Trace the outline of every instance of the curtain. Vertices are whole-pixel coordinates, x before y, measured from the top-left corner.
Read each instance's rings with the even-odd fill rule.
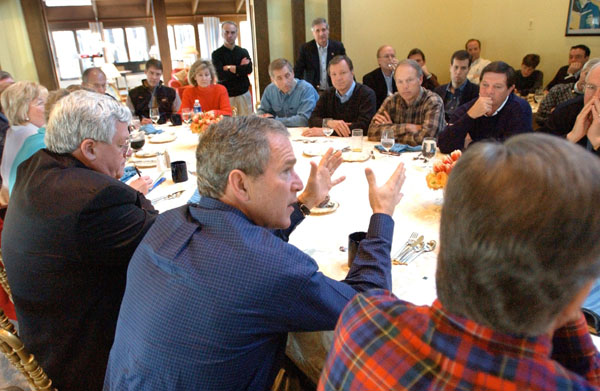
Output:
[[[209,58],[214,50],[218,49],[219,45],[220,29],[220,19],[217,17],[204,17],[203,20],[208,51],[207,53],[203,53],[203,57]]]

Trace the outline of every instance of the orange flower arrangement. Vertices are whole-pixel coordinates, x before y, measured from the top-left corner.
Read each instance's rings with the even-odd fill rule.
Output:
[[[446,185],[449,175],[457,161],[463,153],[459,150],[455,150],[449,155],[447,155],[441,160],[436,161],[433,166],[433,172],[427,174],[426,178],[427,186],[434,190],[443,189]]]
[[[193,115],[192,120],[190,127],[192,133],[201,133],[205,131],[211,124],[216,123],[222,120],[223,116],[219,115],[217,118],[212,110],[207,112],[204,112]]]

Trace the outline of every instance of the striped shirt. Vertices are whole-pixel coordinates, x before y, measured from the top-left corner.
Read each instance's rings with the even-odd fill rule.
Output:
[[[393,123],[376,125],[372,119],[368,131],[368,136],[369,140],[376,141],[380,140],[382,131],[386,129],[394,129],[396,143],[407,144],[412,146],[421,145],[424,137],[436,137],[438,133],[445,125],[444,116],[444,104],[442,99],[437,94],[425,89],[421,87],[421,91],[418,98],[411,104],[407,105],[405,101],[397,91],[394,95],[388,97],[382,104],[376,114],[383,114],[384,111],[388,113]],[[414,134],[407,131],[406,126],[408,124],[422,125],[421,130]]]
[[[589,335],[584,317],[557,330],[552,339],[546,335],[535,337],[522,337],[501,333],[462,317],[450,314],[437,299],[432,306],[417,306],[397,299],[387,292],[379,290],[357,295],[344,310],[335,331],[334,342],[320,379],[318,390],[567,390],[600,390],[600,357]]]

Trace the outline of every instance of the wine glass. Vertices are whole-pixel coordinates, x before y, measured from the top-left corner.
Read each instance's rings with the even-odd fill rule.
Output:
[[[543,100],[544,96],[544,92],[542,88],[539,88],[535,90],[534,97],[535,102],[539,104]]]
[[[152,123],[157,123],[157,122],[160,118],[160,113],[158,108],[151,108],[150,111],[150,119],[154,122]]]
[[[182,118],[185,124],[186,123],[188,126],[189,129],[189,124],[191,123],[192,119],[192,109],[188,108],[183,108],[182,111]]]
[[[142,131],[135,130],[137,131],[133,131],[130,135],[130,147],[136,151],[138,151],[143,148],[143,147],[145,143],[145,133]]]
[[[333,131],[333,129],[329,126],[329,122],[333,119],[331,118],[324,118],[322,122],[322,125],[323,133],[327,138],[332,135]]]
[[[422,154],[425,159],[425,165],[427,166],[428,161],[434,157],[436,153],[436,147],[437,149],[436,141],[434,137],[426,137],[423,139],[422,146]]]
[[[381,144],[383,148],[384,148],[386,152],[390,152],[391,149],[395,143],[395,134],[393,129],[386,129],[382,131],[381,136]]]

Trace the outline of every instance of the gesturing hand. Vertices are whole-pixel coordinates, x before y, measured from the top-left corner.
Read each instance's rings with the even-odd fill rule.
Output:
[[[345,175],[332,181],[331,177],[343,161],[341,151],[333,152],[333,148],[329,148],[327,152],[323,156],[318,165],[313,161],[310,162],[311,166],[311,170],[305,189],[298,199],[309,208],[314,207],[324,200],[331,188],[345,180]]]
[[[369,186],[369,200],[373,213],[381,213],[389,215],[393,215],[394,210],[397,204],[399,203],[403,196],[401,192],[402,187],[405,180],[405,171],[404,164],[400,163],[394,172],[383,186],[379,187],[377,186],[375,176],[373,172],[370,168],[365,168],[365,173]]]

